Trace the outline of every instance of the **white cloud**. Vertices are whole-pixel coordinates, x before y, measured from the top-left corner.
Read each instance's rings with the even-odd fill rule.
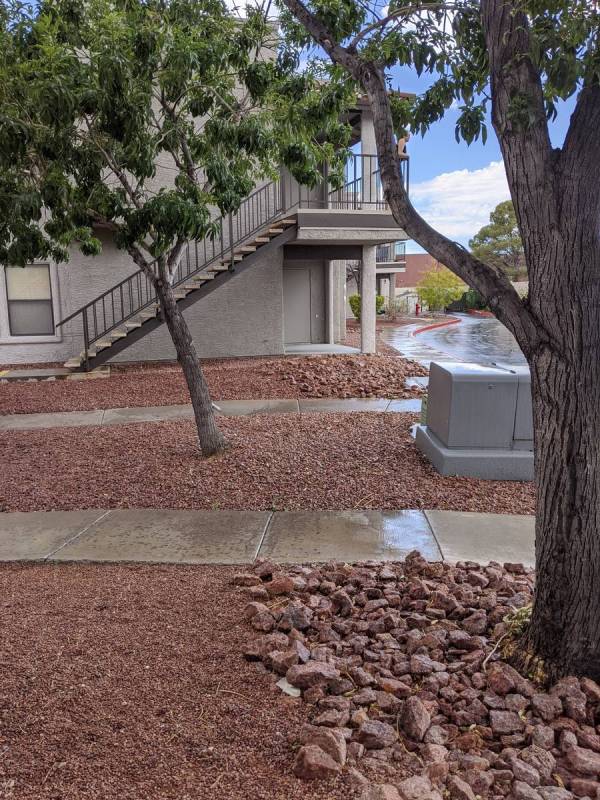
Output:
[[[489,221],[489,214],[498,203],[510,198],[504,167],[502,161],[496,161],[483,168],[474,170],[463,169],[441,174],[430,180],[410,185],[410,196],[414,205],[428,223],[445,235],[464,244],[484,225]]]

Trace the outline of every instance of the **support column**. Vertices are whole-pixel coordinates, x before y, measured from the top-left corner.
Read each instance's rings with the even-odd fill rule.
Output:
[[[395,315],[395,295],[396,273],[390,273],[389,277],[389,281],[388,308],[388,315],[393,318]]]
[[[347,294],[347,286],[346,265],[346,261],[339,261],[337,270],[338,288],[338,325],[337,340],[343,342],[346,337],[346,316]]]
[[[326,342],[330,344],[335,344],[335,282],[334,278],[335,268],[335,262],[330,260],[325,262],[326,272]]]
[[[361,353],[376,353],[376,347],[376,247],[371,245],[364,245],[362,255],[361,308]]]
[[[379,189],[377,173],[378,167],[377,151],[373,116],[369,110],[363,110],[361,116],[361,132],[362,178],[361,204],[365,204],[368,209],[371,206],[377,207],[379,200]]]

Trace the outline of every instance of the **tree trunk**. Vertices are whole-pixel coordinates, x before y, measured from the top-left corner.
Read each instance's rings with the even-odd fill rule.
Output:
[[[157,291],[166,323],[176,350],[178,361],[181,366],[188,386],[195,418],[200,448],[203,456],[210,456],[225,450],[227,443],[217,424],[207,383],[201,369],[198,357],[189,328],[178,306],[171,286],[164,280],[158,280]]]
[[[540,257],[530,265],[533,310],[549,332],[553,344],[532,350],[528,355],[531,374],[534,423],[537,508],[536,515],[536,587],[532,622],[526,634],[524,658],[541,659],[543,671],[550,681],[567,674],[586,675],[600,681],[600,278],[600,250],[594,225],[574,208],[565,214],[563,230],[548,235]],[[579,209],[585,208],[585,200],[578,198]]]

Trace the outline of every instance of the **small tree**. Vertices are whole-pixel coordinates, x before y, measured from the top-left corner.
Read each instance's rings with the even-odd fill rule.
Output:
[[[549,680],[571,673],[600,679],[600,417],[598,406],[600,391],[600,183],[597,176],[600,159],[600,8],[588,0],[463,0],[415,3],[411,0],[394,0],[388,5],[347,0],[281,0],[293,16],[288,25],[289,37],[301,47],[316,42],[365,94],[372,110],[383,192],[399,227],[481,294],[488,306],[514,335],[530,366],[533,407],[537,506],[536,517],[536,587],[532,618],[515,656],[523,667],[535,668]],[[528,298],[522,301],[503,270],[480,259],[430,226],[411,204],[401,179],[396,140],[408,128],[423,133],[456,102],[460,105],[455,135],[469,142],[487,135],[485,112],[488,106],[502,154],[524,248],[529,284]],[[433,79],[427,91],[410,101],[388,91],[405,69],[431,73]],[[562,146],[553,147],[548,126],[560,100],[573,97],[574,108]]]
[[[28,6],[4,4],[0,10],[0,264],[24,265],[39,258],[67,259],[70,246],[78,246],[86,256],[101,252],[95,225],[111,231],[115,242],[151,280],[189,388],[202,454],[217,454],[226,444],[217,426],[208,389],[188,327],[174,296],[172,283],[187,242],[217,235],[214,211],[234,212],[259,178],[274,177],[283,162],[301,183],[315,183],[326,160],[335,174],[343,167],[348,130],[337,121],[352,92],[334,81],[323,87],[313,71],[296,74],[297,59],[291,51],[277,48],[274,28],[262,9],[250,10],[245,20],[235,18],[220,0],[85,0],[45,0],[29,17]],[[157,179],[158,166],[171,177]]]
[[[417,294],[422,305],[426,305],[430,311],[434,312],[442,310],[451,303],[460,298],[465,290],[465,285],[455,274],[445,267],[430,269],[417,284]]]
[[[500,266],[515,281],[525,270],[525,258],[523,245],[517,222],[514,206],[510,199],[497,205],[490,215],[490,223],[482,228],[469,242],[469,246],[474,256],[484,262]]]

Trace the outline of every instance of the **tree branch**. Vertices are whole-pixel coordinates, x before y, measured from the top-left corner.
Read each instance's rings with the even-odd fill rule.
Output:
[[[183,250],[186,244],[186,239],[179,236],[166,261],[166,267],[167,267],[169,283],[171,283],[179,262]]]
[[[578,96],[575,109],[572,115],[559,162],[559,171],[563,183],[572,181],[572,176],[577,175],[577,185],[574,189],[584,194],[588,200],[593,197],[598,198],[595,207],[588,202],[580,204],[581,213],[587,208],[595,214],[595,219],[590,221],[591,228],[595,229],[600,211],[600,194],[598,190],[598,165],[600,161],[600,88],[596,85],[583,86]],[[566,191],[564,184],[561,191]]]
[[[450,3],[440,2],[424,3],[420,5],[405,6],[397,9],[390,13],[384,18],[378,19],[364,28],[356,35],[347,48],[350,52],[354,52],[358,44],[372,32],[377,29],[381,29],[391,22],[416,12],[436,10],[443,10],[447,11],[454,10],[460,10],[461,6],[456,6]]]
[[[513,0],[481,0],[481,18],[488,51],[492,100],[492,120],[501,148],[509,185],[520,229],[532,231],[535,237],[540,236],[539,224],[547,229],[548,213],[558,225],[558,215],[554,177],[554,157],[549,135],[540,74],[531,60],[531,48],[528,19]],[[532,251],[525,236],[524,243],[526,254]],[[532,216],[532,207],[539,211]]]
[[[410,202],[401,178],[400,161],[395,144],[390,103],[384,74],[374,63],[364,60],[336,42],[332,34],[318,18],[299,0],[282,0],[289,10],[325,50],[333,62],[345,68],[367,94],[373,115],[376,142],[385,197],[399,226],[438,260],[447,266],[467,283],[479,292],[498,317],[514,334],[526,355],[542,343],[543,330],[524,305],[505,274],[499,268],[480,261],[459,244],[448,239],[434,229],[419,215]]]

